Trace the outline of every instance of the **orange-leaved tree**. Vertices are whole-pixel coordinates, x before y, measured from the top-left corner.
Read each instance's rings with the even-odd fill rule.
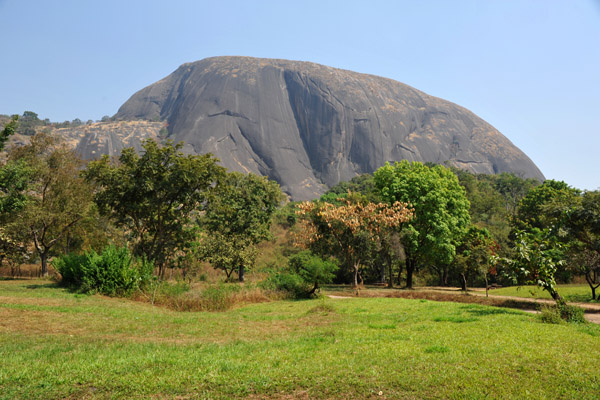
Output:
[[[366,242],[371,241],[380,244],[384,236],[389,234],[411,219],[413,212],[408,204],[400,202],[390,204],[368,202],[348,192],[348,197],[337,199],[341,204],[337,205],[327,202],[304,202],[298,205],[297,213],[301,216],[304,223],[296,236],[296,244],[305,247],[318,247],[319,243],[325,240],[332,244],[329,248],[339,260],[352,269],[354,287],[358,287],[358,277],[361,264],[368,255],[361,246]]]

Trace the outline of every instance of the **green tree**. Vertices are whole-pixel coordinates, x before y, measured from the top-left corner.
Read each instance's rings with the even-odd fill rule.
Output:
[[[10,137],[15,133],[18,126],[18,122],[19,116],[17,115],[13,115],[10,121],[4,125],[3,129],[0,132],[0,151],[4,150],[6,143]]]
[[[492,176],[493,183],[495,188],[503,197],[506,210],[510,215],[514,215],[521,199],[527,195],[529,191],[540,183],[536,180],[531,178],[527,179],[522,178],[512,173],[505,172]]]
[[[9,155],[11,162],[24,162],[29,170],[27,186],[27,199],[21,210],[9,226],[12,231],[26,232],[32,241],[41,261],[41,270],[43,277],[48,274],[48,259],[54,246],[91,212],[92,208],[91,187],[78,175],[82,162],[73,151],[62,145],[57,144],[54,139],[44,134],[38,134],[32,138],[29,145],[13,149]]]
[[[513,229],[513,238],[516,232],[521,231],[530,233],[535,237],[538,231],[545,231],[547,236],[554,236],[550,243],[560,244],[563,263],[558,263],[555,278],[567,283],[572,277],[572,271],[567,260],[569,253],[568,248],[573,246],[577,247],[576,239],[572,234],[568,234],[567,219],[569,212],[581,203],[581,194],[579,190],[571,187],[562,181],[547,180],[541,185],[534,188],[520,201],[515,215],[511,222]]]
[[[271,218],[283,199],[283,195],[277,183],[266,178],[252,174],[244,174],[237,172],[232,172],[220,177],[219,181],[206,202],[204,215],[199,221],[206,234],[200,247],[200,255],[216,268],[223,269],[229,278],[233,270],[237,268],[239,281],[244,281],[245,270],[253,265],[256,254],[255,247],[259,242],[270,238],[270,228]]]
[[[22,116],[17,130],[18,133],[29,136],[32,136],[36,134],[36,127],[44,125],[44,122],[39,119],[37,113],[30,111],[25,111]]]
[[[305,292],[310,296],[320,289],[320,285],[326,283],[330,283],[335,276],[335,272],[339,267],[332,261],[322,259],[318,256],[313,254],[310,251],[306,250],[298,253],[290,257],[289,262],[290,269],[296,274],[301,277],[302,281],[307,285]]]
[[[567,230],[570,237],[576,240],[576,243],[571,245],[571,263],[576,267],[576,271],[584,275],[592,293],[592,299],[596,299],[596,290],[600,285],[600,191],[588,191],[583,194],[579,203],[572,207],[563,208],[564,222],[564,226]]]
[[[163,276],[167,265],[177,251],[187,249],[195,237],[195,226],[192,222],[192,218],[206,200],[207,193],[218,177],[224,173],[224,169],[216,164],[217,160],[211,154],[201,155],[185,155],[179,151],[182,146],[168,142],[162,147],[152,140],[146,140],[143,144],[144,152],[140,157],[133,148],[124,148],[117,163],[112,163],[106,155],[101,160],[90,162],[84,173],[85,178],[96,185],[95,200],[102,214],[110,216],[118,226],[125,228],[133,237],[135,254],[153,262],[159,267],[159,276]]]
[[[513,221],[513,225],[516,229],[523,230],[529,230],[533,228],[541,229],[548,229],[560,222],[564,211],[578,202],[580,194],[579,190],[571,187],[563,181],[547,180],[543,184],[532,189],[527,194],[519,203]]]
[[[26,193],[32,171],[25,161],[26,160],[12,160],[0,166],[0,222],[5,222],[9,219],[14,216],[14,212],[21,210],[25,206],[27,198]]]
[[[528,232],[520,231],[516,231],[515,250],[515,256],[513,260],[506,260],[511,268],[512,274],[518,284],[535,284],[547,291],[558,304],[565,304],[564,300],[559,294],[557,290],[555,277],[558,267],[564,263],[561,244],[557,240],[556,236],[552,234],[548,229],[542,230],[535,228]]]
[[[408,203],[414,211],[414,217],[403,225],[401,238],[406,256],[406,268],[407,272],[406,287],[413,288],[413,274],[417,267],[451,263],[455,256],[456,244],[470,223],[469,204],[464,190],[459,184],[457,177],[448,168],[438,165],[429,167],[417,162],[400,161],[393,165],[387,164],[374,172],[375,185],[381,192],[382,197],[391,203],[397,201]]]
[[[457,248],[457,253],[453,264],[454,270],[460,275],[461,289],[467,291],[467,283],[469,275],[483,275],[486,282],[486,292],[487,294],[488,281],[487,277],[494,262],[494,257],[496,254],[497,246],[491,235],[487,229],[471,226],[466,232]]]

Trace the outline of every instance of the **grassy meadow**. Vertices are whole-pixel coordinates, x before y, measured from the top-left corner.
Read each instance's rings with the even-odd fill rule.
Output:
[[[9,280],[0,283],[0,399],[201,399],[249,398],[286,399],[298,398],[459,399],[499,398],[510,399],[596,399],[600,397],[600,378],[597,361],[600,357],[600,325],[543,324],[533,315],[521,311],[476,305],[395,298],[365,298],[321,299],[302,301],[275,301],[244,305],[225,312],[179,312],[132,300],[75,294],[44,280]]]

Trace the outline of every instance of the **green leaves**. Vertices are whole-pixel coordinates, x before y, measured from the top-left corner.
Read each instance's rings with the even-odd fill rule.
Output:
[[[17,115],[13,115],[10,120],[4,127],[0,133],[0,151],[4,150],[5,145],[8,140],[15,132],[17,128],[17,122],[19,118],[19,116]]]
[[[403,242],[408,251],[424,263],[450,263],[454,257],[456,242],[469,225],[469,203],[465,195],[464,189],[460,186],[456,177],[450,170],[442,166],[437,165],[429,167],[417,162],[400,161],[392,166],[388,164],[375,171],[374,176],[376,186],[388,202],[400,201],[409,203],[414,210],[414,218],[406,224],[403,237]]]
[[[242,281],[244,268],[253,266],[256,255],[255,245],[261,241],[269,238],[271,217],[283,199],[283,195],[277,183],[266,178],[251,174],[245,175],[238,172],[232,172],[220,176],[217,185],[211,192],[204,207],[204,214],[200,219],[200,225],[208,234],[203,237],[201,247],[202,258],[210,262],[214,268],[223,269],[229,278],[234,268],[239,268],[239,276]]]
[[[529,232],[519,231],[516,232],[515,246],[515,255],[514,260],[507,260],[513,275],[519,284],[535,284],[548,291],[553,298],[558,302],[563,301],[556,289],[555,275],[558,267],[564,264],[561,244],[556,239],[548,230],[541,230],[535,229]]]
[[[191,218],[201,207],[210,189],[219,177],[224,174],[224,169],[216,164],[217,160],[211,154],[201,155],[185,155],[179,151],[181,144],[175,145],[169,141],[162,147],[152,140],[146,140],[143,144],[144,153],[140,156],[131,148],[124,149],[117,164],[112,164],[106,156],[101,159],[90,163],[84,173],[87,180],[95,183],[98,187],[95,198],[101,212],[109,216],[120,226],[130,230],[135,238],[134,246],[136,254],[145,256],[160,266],[169,261],[175,251],[187,248],[195,236],[194,229]]]

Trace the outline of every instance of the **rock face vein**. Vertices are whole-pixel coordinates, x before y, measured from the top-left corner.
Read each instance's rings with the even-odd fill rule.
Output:
[[[151,120],[159,118],[168,122],[169,138],[186,143],[185,151],[199,153],[212,152],[228,169],[265,175],[279,182],[283,190],[296,200],[316,198],[330,186],[359,174],[373,171],[388,161],[406,160],[441,163],[446,162],[476,173],[496,173],[507,171],[543,180],[543,175],[529,158],[493,127],[468,110],[450,102],[430,96],[404,84],[385,78],[322,66],[314,63],[243,57],[215,57],[183,65],[167,77],[137,92],[119,110],[115,117],[124,120]]]

